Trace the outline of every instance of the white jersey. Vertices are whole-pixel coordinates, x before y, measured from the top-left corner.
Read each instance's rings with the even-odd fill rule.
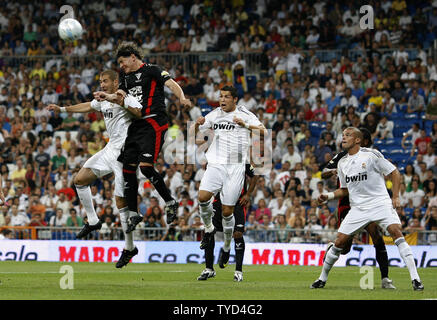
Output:
[[[131,120],[133,116],[128,110],[121,106],[117,104],[106,101],[98,101],[95,99],[91,101],[91,107],[96,110],[102,112],[107,131],[109,136],[109,140],[108,147],[111,147],[115,149],[121,149],[125,142],[127,135],[128,128],[131,123]],[[142,105],[131,95],[127,95],[124,100],[124,104],[132,107],[141,109]]]
[[[239,106],[233,112],[225,112],[219,107],[209,113],[205,117],[205,123],[198,128],[201,130],[212,129],[214,133],[213,140],[206,153],[206,158],[209,164],[246,164],[250,141],[250,130],[237,124],[232,120],[236,117],[242,119],[246,124],[258,126],[262,124],[255,115],[243,106]]]
[[[367,209],[377,207],[383,205],[391,205],[391,200],[386,187],[384,177],[394,171],[396,167],[386,159],[383,156],[380,152],[374,149],[366,148],[360,148],[359,152],[353,155],[346,154],[338,163],[338,175],[340,182],[340,188],[347,188],[349,192],[349,200],[352,207],[357,207],[360,209]]]

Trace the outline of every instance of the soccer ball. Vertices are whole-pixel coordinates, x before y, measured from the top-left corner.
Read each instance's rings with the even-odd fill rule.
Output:
[[[70,18],[66,18],[59,23],[58,30],[59,36],[65,41],[73,41],[78,39],[81,38],[83,31],[82,25],[75,19]]]

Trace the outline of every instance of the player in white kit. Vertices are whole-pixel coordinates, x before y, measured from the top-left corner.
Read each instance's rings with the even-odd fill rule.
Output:
[[[321,275],[311,286],[311,288],[323,288],[327,280],[329,271],[338,259],[344,247],[351,238],[369,224],[374,221],[390,234],[398,248],[399,252],[409,271],[414,291],[424,289],[419,277],[411,249],[403,237],[400,220],[395,209],[400,207],[399,190],[401,175],[394,165],[384,158],[380,152],[374,149],[360,147],[363,137],[362,133],[358,128],[350,127],[343,130],[342,148],[349,152],[338,162],[338,175],[341,187],[334,192],[320,195],[318,199],[319,204],[331,199],[349,196],[351,208],[340,226],[335,243],[326,253]],[[387,190],[384,177],[389,175],[393,184],[392,190],[393,196],[391,200]]]
[[[235,221],[233,214],[234,208],[243,187],[245,175],[245,166],[250,145],[250,132],[257,131],[262,137],[265,132],[265,128],[255,115],[244,107],[236,105],[238,99],[236,89],[231,86],[226,86],[221,89],[219,100],[220,106],[205,116],[197,119],[194,127],[196,136],[199,130],[213,129],[214,136],[206,154],[208,165],[200,184],[198,198],[200,209],[200,214],[205,225],[205,233],[200,245],[200,249],[205,249],[211,241],[214,236],[215,229],[212,223],[213,210],[212,199],[219,191],[222,205],[224,245],[220,252],[219,265],[224,267],[228,264],[230,247]]]
[[[60,107],[53,104],[47,106],[47,110],[58,110],[62,112],[85,113],[96,111],[102,112],[109,137],[109,142],[104,148],[87,160],[74,179],[74,183],[79,197],[86,211],[88,222],[76,236],[78,238],[85,238],[91,231],[98,230],[103,226],[96,213],[93,204],[90,186],[95,180],[111,173],[114,173],[115,179],[115,195],[116,205],[120,213],[120,218],[125,237],[125,247],[119,260],[116,265],[118,269],[125,265],[138,253],[138,249],[134,246],[132,233],[126,235],[126,231],[129,217],[127,202],[124,196],[124,180],[122,170],[122,163],[117,160],[126,139],[127,131],[133,117],[140,117],[142,105],[132,96],[129,95],[124,98],[124,106],[106,101],[98,101],[95,99],[90,102],[64,107]],[[112,70],[105,70],[100,75],[100,85],[102,90],[108,93],[114,93],[118,88],[118,74]]]

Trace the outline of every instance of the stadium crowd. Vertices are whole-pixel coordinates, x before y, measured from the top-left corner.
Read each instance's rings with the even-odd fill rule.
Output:
[[[359,29],[359,8],[352,3],[337,1],[177,1],[129,1],[113,2],[71,0],[75,15],[87,30],[82,40],[67,44],[59,39],[56,31],[61,0],[29,5],[26,1],[7,2],[0,9],[0,138],[2,186],[8,205],[0,207],[1,237],[12,237],[7,226],[64,226],[61,236],[75,238],[68,228],[83,226],[85,212],[78,199],[72,180],[87,158],[102,149],[106,143],[105,126],[101,114],[60,114],[47,111],[45,105],[54,103],[64,106],[92,100],[92,91],[97,91],[99,72],[106,68],[118,68],[111,54],[121,40],[136,41],[144,51],[145,60],[162,64],[196,105],[186,111],[168,91],[166,101],[171,122],[167,137],[167,145],[184,147],[188,124],[218,105],[219,89],[228,84],[236,85],[241,96],[238,103],[247,107],[271,130],[273,170],[260,178],[247,209],[247,236],[250,241],[298,242],[312,240],[327,242],[334,239],[337,226],[335,201],[319,207],[316,200],[320,193],[336,189],[336,177],[323,181],[320,174],[323,167],[340,149],[342,130],[349,125],[368,128],[377,148],[399,166],[404,178],[401,188],[402,209],[398,210],[405,231],[437,230],[437,67],[429,49],[437,35],[437,5],[436,1],[369,1],[375,12],[375,30]],[[155,165],[180,203],[179,218],[175,226],[166,226],[162,201],[150,183],[141,176],[139,210],[145,217],[141,227],[167,228],[163,230],[136,230],[136,239],[163,240],[200,240],[203,226],[198,212],[197,191],[205,166],[199,163],[189,164],[185,156],[177,158],[175,163],[168,163],[166,148]],[[93,201],[104,225],[98,236],[102,239],[114,239],[119,220],[113,194],[112,175],[92,186]],[[191,53],[199,57],[205,52],[230,52],[227,59],[199,59],[187,66],[169,63],[166,54]],[[257,57],[256,71],[249,82],[249,68],[243,54],[249,52]],[[317,55],[321,50],[342,49],[341,59]],[[77,65],[67,63],[73,57],[79,58]],[[350,49],[361,53],[351,57],[348,53]],[[185,155],[196,152],[193,146]],[[11,58],[21,57],[20,64]],[[389,192],[392,182],[386,181]],[[96,56],[100,59],[84,59]]]

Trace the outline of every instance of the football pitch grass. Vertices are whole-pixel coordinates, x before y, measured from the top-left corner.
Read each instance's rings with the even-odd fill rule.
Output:
[[[390,300],[437,299],[437,268],[422,268],[418,270],[425,287],[423,292],[413,292],[407,268],[390,267],[390,276],[398,290],[381,290],[379,269],[373,267],[374,290],[364,290],[360,288],[360,280],[365,274],[360,274],[360,267],[334,267],[325,288],[315,290],[309,289],[310,284],[320,275],[321,267],[309,266],[278,266],[258,265],[244,266],[244,281],[239,283],[233,282],[234,264],[224,269],[216,268],[217,276],[202,282],[196,280],[204,266],[197,264],[131,264],[121,269],[116,269],[114,263],[69,263],[0,261],[0,300],[16,299],[61,300],[81,299],[110,300],[223,300]],[[60,273],[61,266],[70,265],[73,270],[73,289],[61,289],[60,282],[65,273]]]

